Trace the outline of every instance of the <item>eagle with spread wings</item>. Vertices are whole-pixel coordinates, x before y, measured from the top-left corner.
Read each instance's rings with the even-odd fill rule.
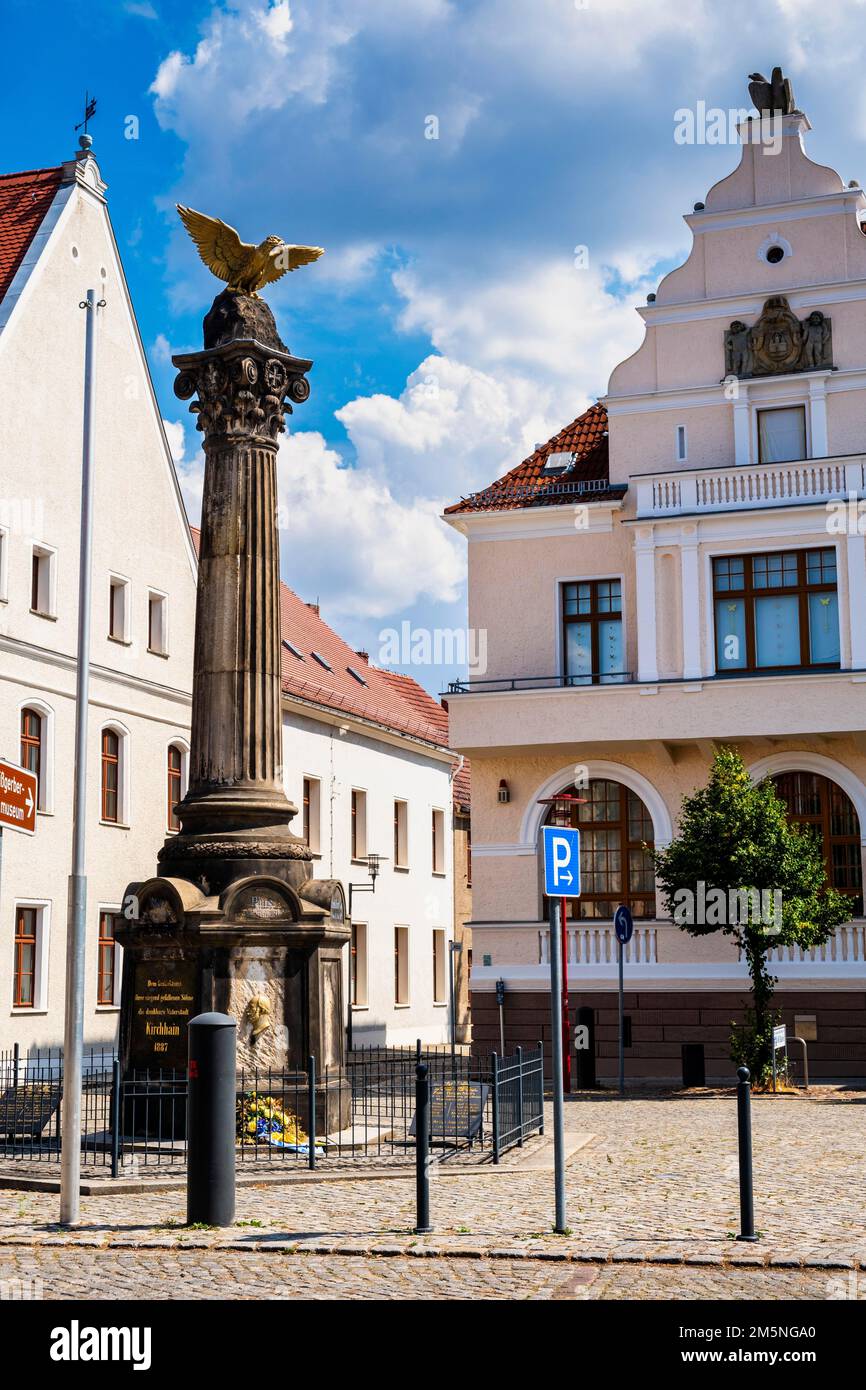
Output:
[[[267,236],[259,245],[243,243],[234,228],[222,221],[182,205],[177,205],[177,210],[205,265],[232,290],[257,297],[257,291],[265,285],[279,279],[286,273],[317,260],[323,253],[324,248],[288,244],[276,235]]]

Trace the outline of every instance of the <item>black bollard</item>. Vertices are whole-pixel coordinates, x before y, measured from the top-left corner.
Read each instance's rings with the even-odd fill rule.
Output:
[[[416,1105],[415,1128],[416,1156],[416,1221],[415,1234],[424,1234],[432,1232],[430,1221],[429,1185],[430,1091],[427,1066],[419,1063],[416,1067]]]
[[[742,1067],[738,1068],[737,1104],[739,1171],[740,1205],[740,1232],[735,1239],[742,1241],[754,1242],[758,1240],[754,1226],[751,1120],[751,1098],[750,1075],[748,1068]]]
[[[198,1015],[189,1022],[188,1033],[187,1222],[227,1227],[233,1223],[235,1214],[236,1084],[236,1024],[233,1017],[215,1012]]]

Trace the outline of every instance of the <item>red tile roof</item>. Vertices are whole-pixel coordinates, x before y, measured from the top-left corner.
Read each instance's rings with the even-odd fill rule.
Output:
[[[435,700],[417,687],[424,698],[409,696],[406,684],[411,678],[395,679],[395,673],[370,665],[321,619],[316,608],[305,603],[283,583],[281,589],[282,683],[283,692],[367,719],[398,732],[404,732],[434,744],[447,747],[447,716]],[[284,644],[288,641],[300,652],[300,657]],[[351,672],[357,672],[362,682]]]
[[[62,167],[0,175],[0,300],[5,295],[60,185],[63,172]]]
[[[499,511],[543,505],[563,505],[583,497],[595,497],[623,491],[610,487],[608,460],[608,421],[605,405],[595,404],[513,469],[484,489],[445,509],[446,515],[484,511]],[[574,457],[573,465],[566,472],[545,476],[543,469],[548,455],[557,453],[571,453]]]

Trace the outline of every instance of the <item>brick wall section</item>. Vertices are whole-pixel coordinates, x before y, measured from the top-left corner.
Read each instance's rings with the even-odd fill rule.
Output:
[[[634,1079],[681,1081],[681,1043],[704,1043],[707,1081],[733,1079],[734,1070],[729,1053],[731,1022],[743,1023],[750,996],[729,992],[671,993],[625,991],[623,1008],[632,1021],[632,1047],[626,1050],[626,1075]],[[786,991],[775,996],[790,1036],[794,1032],[794,1014],[815,1014],[819,1040],[808,1044],[810,1079],[866,1079],[866,992],[815,993]],[[618,1004],[616,992],[569,995],[570,1019],[573,1028],[580,1005],[594,1009],[597,1076],[602,1080],[618,1076]],[[548,994],[507,992],[505,1010],[506,1051],[544,1039],[546,1057],[550,1062],[550,1015]],[[475,992],[472,997],[473,1051],[481,1055],[499,1049],[499,1016],[494,994]],[[796,1079],[800,1076],[801,1047],[793,1044],[789,1049]]]

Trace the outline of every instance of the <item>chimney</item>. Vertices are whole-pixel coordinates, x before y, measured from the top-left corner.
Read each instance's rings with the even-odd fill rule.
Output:
[[[306,601],[304,605],[310,609],[318,618],[319,614],[319,602],[314,602]]]
[[[357,649],[355,653],[365,664],[369,664],[369,653],[365,650],[361,649]]]

